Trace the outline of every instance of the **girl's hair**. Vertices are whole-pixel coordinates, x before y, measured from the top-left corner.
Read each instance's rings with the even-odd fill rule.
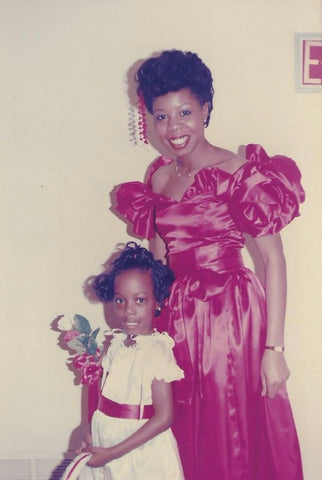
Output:
[[[109,302],[113,300],[114,296],[114,282],[116,277],[125,271],[132,270],[139,270],[150,273],[153,285],[153,290],[156,301],[162,305],[164,299],[170,295],[170,287],[174,280],[174,275],[171,269],[158,260],[153,257],[152,253],[145,248],[140,246],[134,242],[128,242],[118,258],[112,262],[112,266],[109,272],[101,274],[95,277],[93,284],[94,291],[100,300],[104,302]]]
[[[210,114],[213,108],[213,98],[214,92],[212,75],[209,69],[195,53],[176,50],[166,50],[157,57],[150,58],[143,63],[137,71],[135,79],[138,83],[137,91],[138,95],[143,97],[147,109],[152,115],[153,111],[153,102],[156,97],[162,96],[169,92],[174,92],[184,88],[189,88],[198,100],[201,106],[208,101],[209,107],[209,111],[205,126],[209,126]]]

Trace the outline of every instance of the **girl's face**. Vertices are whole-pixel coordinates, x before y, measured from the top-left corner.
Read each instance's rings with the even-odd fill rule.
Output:
[[[114,310],[117,318],[121,326],[127,334],[136,335],[140,334],[145,335],[151,333],[154,325],[155,311],[158,306],[158,304],[154,297],[152,279],[150,273],[146,271],[142,271],[133,269],[123,272],[116,277],[114,281]]]
[[[155,131],[159,139],[167,149],[177,156],[181,157],[193,153],[198,146],[205,141],[204,132],[204,124],[208,115],[208,102],[202,106],[189,88],[184,88],[176,92],[169,92],[162,96],[155,98],[153,105],[153,115]]]

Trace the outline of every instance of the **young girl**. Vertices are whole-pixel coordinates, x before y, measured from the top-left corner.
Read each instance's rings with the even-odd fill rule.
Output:
[[[159,333],[154,326],[156,317],[160,315],[164,299],[169,296],[169,288],[174,278],[171,270],[153,257],[147,249],[130,242],[114,262],[109,273],[99,275],[94,282],[94,288],[99,298],[104,302],[113,302],[116,318],[119,322],[121,330],[114,330],[111,344],[103,361],[104,373],[98,407],[92,418],[92,432],[93,446],[89,446],[83,450],[93,454],[80,475],[79,479],[112,480],[177,480],[184,479],[176,443],[170,428],[173,418],[173,406],[171,382],[183,378],[183,371],[177,366],[172,350],[175,342],[165,333]]]

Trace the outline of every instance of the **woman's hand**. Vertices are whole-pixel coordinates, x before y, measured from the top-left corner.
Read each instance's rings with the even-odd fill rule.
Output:
[[[281,236],[277,233],[255,239],[255,243],[261,255],[265,269],[265,284],[266,302],[267,320],[266,345],[284,345],[284,331],[286,300],[286,291],[287,287],[286,276],[286,266]],[[261,366],[262,396],[274,397],[283,387],[290,374],[285,360],[284,353],[271,350],[265,350],[262,359]]]
[[[103,466],[114,458],[112,452],[113,452],[112,448],[94,447],[90,447],[83,450],[83,451],[87,452],[92,453],[92,457],[90,459],[87,463],[88,466],[93,467],[101,467]]]
[[[273,398],[278,392],[285,384],[290,375],[290,372],[287,366],[285,358],[283,352],[277,352],[269,350],[265,350],[262,358],[261,367],[262,393],[263,396],[267,396]]]

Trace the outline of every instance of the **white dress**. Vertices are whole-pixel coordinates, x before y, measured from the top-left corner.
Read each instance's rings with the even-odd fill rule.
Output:
[[[137,344],[128,347],[123,344],[126,336],[123,332],[113,332],[114,337],[103,361],[104,372],[102,386],[102,395],[110,400],[123,404],[152,405],[152,395],[151,386],[153,379],[162,380],[170,382],[183,378],[183,371],[178,367],[172,351],[174,344],[173,339],[166,333],[160,333],[156,331],[150,335],[140,335],[135,338]],[[170,428],[125,455],[110,462],[101,468],[95,468],[85,467],[79,478],[83,480],[184,480],[182,468],[175,439]],[[111,417],[98,410],[93,414],[92,425],[93,446],[111,447],[130,436],[149,420],[143,419],[137,420]]]

